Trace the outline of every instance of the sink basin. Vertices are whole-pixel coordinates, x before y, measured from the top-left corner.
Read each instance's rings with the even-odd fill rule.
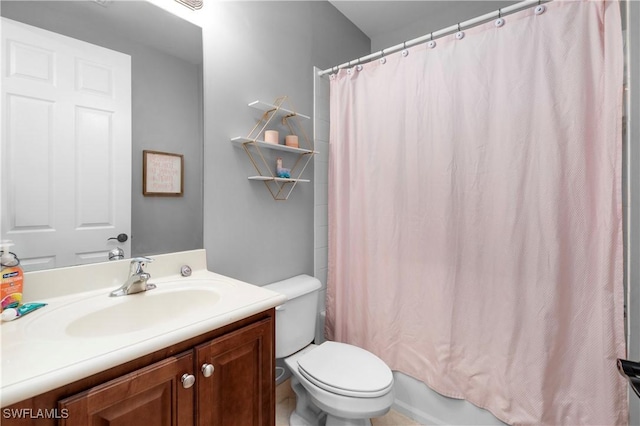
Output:
[[[211,280],[193,280],[187,283],[159,283],[156,289],[131,295],[116,297],[109,297],[109,291],[61,305],[53,305],[33,314],[27,327],[27,336],[50,339],[63,338],[90,338],[113,337],[153,329],[174,328],[193,323],[212,315],[220,301],[224,286]]]
[[[219,294],[213,291],[201,289],[186,289],[178,291],[154,293],[154,290],[127,296],[122,296],[123,300],[115,305],[103,308],[79,317],[68,324],[65,331],[68,336],[75,337],[95,337],[136,331],[148,328],[150,324],[157,325],[162,322],[174,320],[179,316],[181,310],[188,310],[193,312],[212,308],[220,299]]]

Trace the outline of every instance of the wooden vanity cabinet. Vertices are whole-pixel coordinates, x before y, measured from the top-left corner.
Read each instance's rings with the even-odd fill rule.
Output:
[[[193,425],[194,411],[193,403],[194,393],[194,386],[184,388],[180,377],[193,370],[193,352],[189,351],[144,368],[60,401],[58,413],[65,418],[61,419],[60,423],[67,426],[112,425],[133,425],[184,426]]]
[[[15,425],[113,426],[118,425],[179,426],[251,426],[273,426],[275,422],[275,345],[274,308],[264,312],[114,368],[2,409],[22,410],[26,409],[33,413],[39,410],[55,410],[56,419],[2,418],[2,424]],[[183,379],[190,375],[195,379],[194,385],[185,387]]]

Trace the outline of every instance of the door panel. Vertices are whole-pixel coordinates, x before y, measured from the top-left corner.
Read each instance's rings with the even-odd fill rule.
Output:
[[[76,108],[76,153],[77,157],[76,202],[76,227],[80,229],[89,229],[104,226],[112,226],[114,222],[114,208],[111,181],[115,178],[109,154],[113,149],[112,126],[113,112],[80,107]]]

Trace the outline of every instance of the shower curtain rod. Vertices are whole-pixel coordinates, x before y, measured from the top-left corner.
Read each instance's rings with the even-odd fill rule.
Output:
[[[501,18],[506,15],[514,13],[535,6],[552,1],[553,0],[525,0],[520,2],[493,12],[488,13],[451,26],[411,40],[389,47],[368,55],[319,72],[318,75],[322,76],[327,74],[334,73],[341,69],[368,62],[381,57],[385,55],[394,53],[407,48],[451,34],[489,21],[495,18]]]

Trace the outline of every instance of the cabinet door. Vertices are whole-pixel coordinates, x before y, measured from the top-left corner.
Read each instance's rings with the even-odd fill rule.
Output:
[[[140,425],[169,426],[176,425],[180,426],[193,425],[194,411],[194,387],[185,388],[181,380],[182,375],[193,373],[193,351],[172,357],[65,399],[59,402],[59,411],[64,418],[59,424],[67,426],[119,426]]]
[[[202,426],[256,426],[271,425],[275,424],[274,391],[275,393],[273,323],[271,319],[267,319],[223,336],[212,341],[196,347],[197,370],[197,425]],[[213,365],[213,373],[208,377],[204,376],[202,368],[208,364]]]

